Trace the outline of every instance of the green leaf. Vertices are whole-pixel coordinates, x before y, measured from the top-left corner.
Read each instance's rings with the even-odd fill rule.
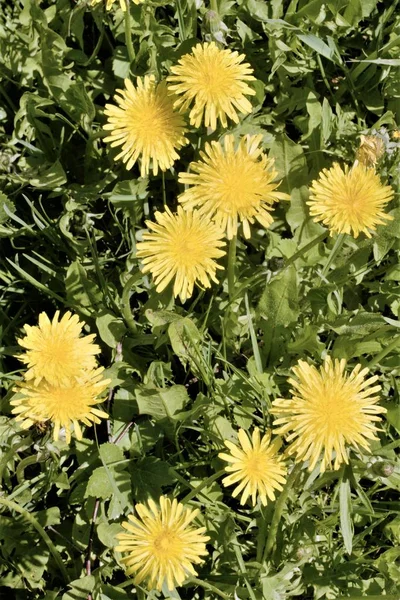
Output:
[[[122,532],[123,530],[120,524],[116,523],[100,523],[97,528],[97,534],[101,543],[105,545],[108,548],[112,548],[117,545],[117,541],[116,536],[117,534]]]
[[[270,281],[267,284],[258,305],[259,314],[267,320],[273,327],[286,326],[297,320],[299,313],[299,309],[297,285],[297,275],[295,267],[291,265]]]
[[[78,600],[83,599],[87,600],[88,593],[92,593],[94,590],[96,581],[95,577],[91,575],[87,575],[71,582],[68,585],[71,589],[63,594],[62,600]]]
[[[101,338],[110,348],[116,348],[117,344],[121,342],[127,330],[122,319],[117,317],[111,312],[102,311],[96,319],[96,324]]]
[[[67,271],[65,282],[67,297],[68,301],[73,305],[79,306],[85,308],[90,313],[94,312],[96,305],[100,302],[102,295],[98,286],[88,278],[86,271],[78,259],[70,264]]]
[[[300,145],[295,143],[284,134],[276,139],[270,150],[270,156],[275,159],[275,166],[280,177],[283,177],[282,184],[279,189],[291,195],[290,203],[286,212],[286,219],[293,231],[304,223],[309,217],[308,209],[305,203],[308,197],[308,188],[309,178],[306,160],[303,149]]]
[[[171,485],[175,478],[169,470],[169,464],[155,457],[147,457],[138,460],[130,466],[132,481],[132,489],[135,500],[140,501],[147,501],[149,496],[158,501],[162,491],[163,486]]]
[[[400,435],[400,408],[398,403],[392,402],[386,402],[383,404],[387,411],[385,416],[387,420],[396,430]]]
[[[85,498],[91,497],[98,498],[106,499],[110,497],[113,492],[113,489],[106,471],[104,467],[97,467],[93,472],[89,478],[86,489],[85,494]]]
[[[316,36],[312,34],[296,34],[299,39],[310,47],[317,52],[317,53],[334,62],[337,62],[333,49],[320,39]]]
[[[189,400],[186,388],[181,385],[174,385],[169,388],[148,389],[144,387],[140,387],[136,389],[135,394],[139,410],[139,414],[147,414],[158,420],[167,418],[172,420],[176,419],[176,414],[183,410]]]
[[[0,191],[0,225],[1,225],[7,222],[10,217],[11,216],[7,213],[14,213],[15,211],[15,206],[13,202],[4,194]]]
[[[64,170],[59,160],[50,165],[45,164],[38,169],[36,175],[29,178],[29,183],[34,187],[45,190],[46,189],[53,190],[63,185],[68,181]]]

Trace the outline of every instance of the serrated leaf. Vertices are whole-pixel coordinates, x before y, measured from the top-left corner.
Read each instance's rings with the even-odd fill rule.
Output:
[[[10,217],[10,216],[6,211],[5,207],[7,208],[8,212],[14,213],[15,211],[15,206],[13,202],[4,194],[0,191],[0,225],[1,225],[7,222]]]

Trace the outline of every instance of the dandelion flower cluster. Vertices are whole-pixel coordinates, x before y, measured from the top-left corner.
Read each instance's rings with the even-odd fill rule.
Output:
[[[350,374],[345,373],[346,360],[333,360],[328,356],[319,370],[301,359],[293,369],[294,377],[290,379],[292,399],[278,399],[273,402],[272,414],[278,416],[274,424],[276,433],[285,437],[290,444],[287,450],[288,455],[294,455],[296,462],[309,462],[309,470],[313,470],[322,455],[320,471],[323,472],[332,465],[336,471],[341,464],[349,461],[349,447],[369,449],[369,440],[376,440],[377,424],[381,419],[380,414],[387,410],[377,404],[380,398],[376,395],[380,390],[380,385],[374,385],[379,377],[375,376],[365,379],[369,369],[357,364]]]
[[[125,79],[125,89],[117,90],[115,98],[117,105],[107,104],[105,108],[105,113],[108,119],[103,128],[111,133],[103,140],[110,143],[112,147],[122,146],[121,152],[117,155],[116,160],[120,159],[125,163],[127,169],[131,169],[140,156],[141,166],[140,172],[142,177],[147,176],[151,167],[155,176],[159,170],[164,171],[171,167],[179,156],[177,150],[187,143],[184,117],[173,109],[173,101],[164,81],[156,85],[154,76],[145,76],[143,80],[138,77],[136,87],[129,79]]]
[[[94,407],[102,401],[99,397],[107,387],[111,380],[103,379],[103,367],[98,367],[95,357],[100,351],[100,347],[93,343],[94,335],[81,335],[83,326],[78,317],[67,311],[60,320],[60,314],[57,310],[51,322],[45,312],[40,314],[38,326],[24,325],[26,336],[17,341],[27,351],[18,357],[28,368],[21,383],[16,387],[17,397],[10,402],[14,407],[12,411],[23,428],[28,428],[36,423],[50,421],[54,427],[53,436],[56,441],[59,437],[61,427],[65,430],[66,442],[70,443],[72,426],[75,436],[79,439],[83,438],[80,422],[87,426],[98,422],[107,416],[106,412]]]
[[[307,203],[310,207],[310,213],[316,222],[322,221],[329,228],[331,233],[343,233],[352,234],[356,239],[362,231],[367,237],[371,237],[370,230],[374,231],[378,225],[394,218],[383,212],[383,208],[392,200],[395,191],[389,186],[384,186],[373,168],[369,168],[362,164],[358,164],[350,168],[346,165],[343,169],[335,162],[331,169],[323,169],[317,180],[313,181],[310,190],[310,199]]]
[[[172,75],[167,78],[170,90],[180,97],[175,101],[174,106],[182,111],[186,111],[193,105],[189,113],[190,123],[199,128],[203,120],[206,127],[216,128],[218,119],[223,127],[227,127],[227,116],[237,124],[239,120],[238,113],[249,114],[253,108],[246,96],[255,95],[255,91],[248,86],[247,82],[254,80],[253,71],[249,63],[243,63],[245,56],[227,49],[220,49],[215,42],[197,44],[191,54],[186,54],[179,60],[177,65],[171,67]]]
[[[240,504],[244,505],[250,496],[254,506],[258,497],[263,505],[267,505],[268,500],[275,500],[275,490],[281,491],[286,479],[286,468],[282,458],[278,453],[282,441],[278,438],[271,442],[271,432],[266,433],[261,439],[259,428],[255,427],[251,439],[243,429],[238,431],[239,446],[229,441],[224,442],[226,447],[230,450],[230,454],[220,452],[219,457],[230,464],[224,469],[231,474],[224,478],[222,482],[224,486],[238,484],[232,494],[233,498],[241,494]]]
[[[129,514],[128,521],[121,524],[126,531],[117,535],[120,544],[115,549],[120,552],[128,552],[127,556],[122,559],[126,566],[126,575],[135,574],[135,583],[139,584],[145,581],[149,589],[161,590],[164,583],[171,592],[176,585],[182,585],[187,577],[197,575],[192,564],[202,564],[203,556],[207,555],[206,544],[209,539],[205,534],[205,527],[195,527],[191,524],[200,511],[187,508],[176,500],[160,496],[158,507],[153,500],[149,500],[148,506],[138,503],[135,507],[138,517]]]
[[[183,302],[190,298],[195,284],[201,285],[206,288],[210,287],[210,280],[217,282],[215,270],[223,268],[214,261],[226,253],[220,248],[225,244],[222,240],[223,235],[218,227],[196,211],[185,211],[180,207],[175,215],[167,207],[164,213],[155,212],[156,223],[146,221],[149,231],[143,234],[143,241],[137,244],[137,256],[143,259],[142,272],[151,272],[155,280],[157,292],[163,291],[174,278],[174,297],[179,296]]]
[[[237,233],[238,222],[242,223],[245,238],[250,238],[250,225],[257,221],[264,227],[268,228],[273,221],[270,211],[273,204],[281,199],[285,200],[289,198],[286,194],[277,191],[280,182],[274,182],[277,176],[274,166],[274,159],[268,158],[261,148],[262,135],[245,135],[236,147],[233,135],[226,135],[222,144],[216,141],[205,144],[205,151],[200,152],[201,160],[190,164],[190,173],[179,173],[179,181],[190,186],[180,195],[179,200],[186,210],[199,209],[200,213],[215,221],[219,227],[225,231],[229,240]]]

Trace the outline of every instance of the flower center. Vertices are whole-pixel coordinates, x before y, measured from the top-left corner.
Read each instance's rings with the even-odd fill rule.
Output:
[[[354,428],[355,419],[359,411],[358,406],[351,392],[344,386],[340,389],[325,389],[325,393],[323,397],[318,400],[318,426],[325,431],[325,434],[344,434],[350,429]]]
[[[194,265],[202,263],[207,252],[202,239],[198,239],[198,233],[190,231],[183,234],[178,231],[171,242],[171,252],[176,263],[182,266],[190,267]]]
[[[166,114],[165,108],[160,106],[156,100],[151,103],[146,102],[146,106],[141,106],[139,111],[135,107],[130,116],[132,125],[132,129],[140,139],[153,143],[159,139],[162,134],[163,138],[168,127],[168,120]]]
[[[168,528],[163,528],[159,534],[155,538],[153,542],[154,553],[159,557],[167,560],[172,559],[181,554],[182,548],[182,544],[180,539],[172,529]]]
[[[199,90],[203,90],[203,94],[214,101],[218,101],[222,96],[227,96],[232,82],[232,77],[227,73],[226,68],[221,68],[221,66],[217,65],[213,61],[211,64],[207,64],[207,67],[200,73],[199,80]]]
[[[48,393],[44,392],[42,398],[42,403],[48,416],[53,419],[59,419],[61,423],[64,423],[71,419],[78,419],[78,420],[88,412],[88,405],[87,398],[83,396],[79,388],[77,387],[54,387],[50,386]]]
[[[259,182],[259,177],[257,164],[252,161],[243,161],[242,156],[240,160],[230,161],[215,188],[215,195],[220,204],[219,208],[226,211],[229,214],[235,214],[239,211],[243,210],[250,209],[259,204],[260,198],[257,185]]]
[[[246,461],[246,471],[249,478],[253,480],[258,480],[263,477],[266,471],[266,461],[264,455],[259,453],[254,452],[250,455],[249,455]]]

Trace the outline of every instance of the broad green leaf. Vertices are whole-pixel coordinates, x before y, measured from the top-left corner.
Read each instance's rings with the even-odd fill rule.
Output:
[[[172,484],[175,478],[170,471],[167,463],[155,457],[145,457],[131,464],[130,468],[132,480],[133,494],[135,499],[139,501],[147,501],[150,495],[157,503],[162,492],[162,486],[167,486]]]
[[[65,282],[67,297],[68,301],[74,305],[84,307],[87,311],[91,313],[95,311],[95,308],[100,301],[102,297],[99,287],[93,281],[88,278],[86,271],[78,259],[70,264],[67,271]]]
[[[71,589],[63,594],[62,600],[78,600],[83,599],[87,600],[88,593],[92,593],[94,591],[96,580],[94,576],[90,575],[85,576],[70,582],[68,585]]]
[[[97,534],[101,543],[105,545],[108,548],[112,548],[116,546],[117,542],[116,535],[124,531],[119,523],[100,523],[97,528]]]
[[[267,283],[258,306],[258,312],[264,318],[274,327],[282,326],[286,326],[297,320],[299,313],[299,309],[297,283],[297,275],[295,267],[291,265]]]
[[[291,198],[290,203],[286,209],[286,219],[293,231],[304,223],[309,217],[307,207],[305,203],[308,196],[307,186],[309,181],[307,165],[303,149],[300,145],[295,143],[285,135],[279,136],[271,147],[270,154],[275,160],[275,166],[280,177],[283,177],[280,190],[289,194]]]
[[[157,420],[168,418],[173,420],[176,419],[176,414],[183,410],[189,400],[186,388],[181,385],[174,385],[168,388],[149,389],[144,387],[137,388],[135,393],[137,402],[139,409],[139,414],[149,414]]]
[[[116,317],[113,313],[103,311],[96,319],[96,324],[101,338],[110,348],[116,348],[117,344],[121,342],[123,337],[127,330],[122,319]]]

